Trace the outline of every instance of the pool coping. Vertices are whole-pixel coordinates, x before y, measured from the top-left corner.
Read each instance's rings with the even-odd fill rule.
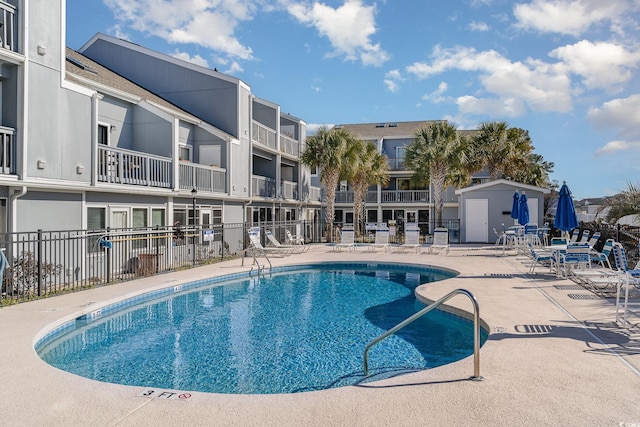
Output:
[[[315,245],[309,252],[272,260],[274,265],[283,266],[320,259],[326,262],[349,259],[385,262],[397,255],[398,262],[423,263],[460,271],[461,275],[418,290],[419,298],[433,300],[461,286],[473,293],[480,303],[481,316],[491,334],[481,351],[481,373],[486,379],[481,382],[467,382],[472,370],[470,357],[455,363],[370,384],[288,395],[227,395],[169,390],[145,396],[145,388],[101,383],[56,370],[39,359],[33,346],[52,324],[81,313],[88,314],[99,305],[151,290],[179,285],[216,274],[239,273],[249,269],[237,260],[118,284],[0,309],[0,357],[5,363],[4,382],[0,397],[5,404],[3,419],[15,425],[52,424],[79,425],[172,425],[178,423],[193,425],[210,425],[212,420],[222,425],[411,425],[427,420],[438,425],[468,423],[502,425],[598,425],[640,422],[637,395],[640,379],[637,373],[640,366],[640,334],[637,328],[626,330],[613,326],[615,311],[610,301],[570,299],[560,287],[574,283],[542,274],[527,276],[527,260],[515,255],[501,256],[501,251],[489,246],[453,246],[449,255],[373,252],[335,253],[326,245]],[[454,298],[447,303],[448,308],[468,316],[470,303]],[[523,325],[546,326],[542,333],[524,333],[516,328]]]

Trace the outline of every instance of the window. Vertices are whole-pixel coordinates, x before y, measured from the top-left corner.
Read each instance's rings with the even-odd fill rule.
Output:
[[[191,147],[187,145],[180,145],[179,148],[179,160],[187,161],[191,161]]]
[[[132,218],[133,224],[131,225],[135,228],[147,228],[148,224],[147,222],[148,214],[148,210],[145,208],[134,208]],[[133,239],[132,245],[134,249],[139,249],[146,248],[149,240],[143,239]]]
[[[106,208],[87,208],[87,230],[98,230],[106,228]]]
[[[312,176],[317,176],[318,174],[318,172],[317,167],[314,166],[310,168],[310,172]]]
[[[98,144],[107,145],[109,145],[109,126],[100,124],[99,126],[98,124],[98,134],[97,136],[98,140]]]
[[[151,220],[151,226],[154,227],[164,227],[165,225],[165,209],[152,209]]]

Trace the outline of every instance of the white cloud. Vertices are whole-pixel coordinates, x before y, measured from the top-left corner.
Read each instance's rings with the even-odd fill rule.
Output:
[[[592,108],[588,113],[588,119],[596,128],[613,128],[617,136],[616,140],[609,142],[595,153],[598,155],[610,154],[617,151],[628,150],[640,150],[640,94],[635,94],[625,98],[615,99],[607,102],[598,108]]]
[[[403,81],[404,79],[401,74],[399,70],[395,69],[389,71],[385,74],[384,83],[388,90],[393,93],[395,93],[400,89],[399,83]]]
[[[189,53],[176,50],[172,55],[173,57],[193,63],[197,65],[209,68],[208,61],[203,58],[199,55],[191,56]]]
[[[441,96],[448,90],[448,85],[446,82],[442,82],[438,85],[438,89],[430,93],[423,95],[422,98],[424,100],[429,100],[435,103],[440,103],[444,101],[446,99]]]
[[[159,3],[157,0],[104,0],[105,4],[112,9],[116,18],[120,25],[125,25],[137,31],[152,34],[172,43],[191,43],[215,50],[231,57],[247,60],[251,60],[253,56],[251,48],[245,46],[238,40],[234,34],[239,23],[251,19],[256,12],[255,2],[250,0],[200,0],[196,1],[178,0],[166,0]]]
[[[513,62],[492,50],[479,52],[472,48],[462,47],[447,49],[436,47],[432,53],[433,60],[429,63],[415,63],[407,67],[406,71],[421,80],[451,70],[458,70],[479,73],[479,79],[484,91],[491,97],[486,99],[462,97],[459,101],[459,105],[478,112],[482,110],[481,105],[490,104],[493,108],[485,109],[482,113],[492,115],[508,112],[510,116],[520,115],[526,112],[525,106],[534,111],[568,112],[572,109],[571,83],[562,64],[550,64],[528,58],[525,62]]]
[[[306,136],[313,136],[317,132],[319,128],[324,127],[331,128],[335,125],[333,124],[326,124],[309,123],[306,127]]]
[[[555,57],[563,61],[571,72],[583,77],[585,86],[590,89],[597,88],[608,89],[614,91],[632,78],[631,69],[636,67],[640,59],[640,54],[627,50],[623,46],[607,42],[592,42],[585,39],[575,44],[560,47],[550,52],[550,56]]]
[[[632,6],[629,0],[534,0],[529,3],[519,3],[514,6],[513,13],[517,20],[517,27],[538,31],[544,33],[557,33],[577,36],[581,34],[593,25],[607,21],[616,26],[619,17],[627,12]]]
[[[375,20],[376,6],[365,6],[361,0],[346,0],[342,6],[333,8],[323,3],[315,2],[310,6],[300,3],[294,3],[288,6],[289,13],[296,19],[303,24],[315,27],[321,35],[327,37],[334,49],[328,56],[343,56],[348,60],[361,62],[365,65],[380,66],[390,58],[389,54],[377,44],[372,43],[371,38],[376,33]]]
[[[480,21],[481,22],[473,21],[472,22],[468,24],[467,28],[472,31],[485,32],[491,30],[490,26],[487,23]]]

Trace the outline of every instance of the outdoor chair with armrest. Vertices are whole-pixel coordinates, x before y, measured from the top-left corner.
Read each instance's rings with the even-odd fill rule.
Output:
[[[596,251],[590,244],[590,261],[599,263],[603,267],[607,267],[611,270],[611,265],[609,259],[611,252],[613,247],[614,239],[608,239],[605,243],[601,252]]]
[[[602,232],[596,231],[590,237],[588,241],[589,244],[591,248],[595,248],[600,238]]]
[[[340,242],[334,244],[333,249],[339,252],[343,248],[347,248],[352,251],[356,251],[355,234],[354,229],[343,229],[340,233]]]
[[[395,246],[397,249],[399,251],[405,248],[415,248],[416,253],[420,253],[421,245],[419,241],[420,235],[419,229],[409,229],[405,230],[404,243]]]
[[[590,230],[586,229],[584,231],[583,229],[582,235],[579,242],[582,243],[587,243],[589,242],[589,238],[591,233]]]
[[[543,249],[534,247],[529,241],[527,245],[532,262],[529,270],[529,274],[534,274],[537,265],[548,266],[550,273],[554,269],[556,257],[554,253],[550,251]]]
[[[290,230],[286,229],[285,231],[285,235],[287,244],[298,245],[304,245],[304,237],[299,234],[293,235]]]
[[[248,233],[250,241],[251,249],[263,254],[268,255],[273,255],[286,256],[292,254],[293,250],[285,248],[266,247],[261,244],[259,232],[255,231],[249,231]]]
[[[367,246],[370,251],[375,251],[375,249],[379,247],[383,248],[386,253],[390,245],[389,240],[389,229],[384,228],[380,228],[376,230],[375,237],[375,241]]]
[[[573,230],[570,240],[571,243],[577,243],[578,241],[580,230],[577,228]]]
[[[429,252],[432,253],[435,251],[440,252],[444,251],[446,255],[449,253],[448,228],[435,228],[433,238],[433,243],[429,247]]]
[[[568,278],[571,270],[581,268],[590,268],[590,258],[589,254],[590,250],[588,243],[569,243],[567,246],[566,252],[560,254],[559,263],[558,267],[562,269],[564,273],[564,277]]]

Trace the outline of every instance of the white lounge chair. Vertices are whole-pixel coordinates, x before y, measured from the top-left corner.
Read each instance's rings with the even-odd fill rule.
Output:
[[[379,247],[383,248],[386,253],[390,245],[389,240],[389,229],[377,229],[375,236],[375,242],[368,245],[368,249],[371,251],[375,251],[375,249]]]
[[[308,246],[300,245],[282,245],[275,237],[270,230],[266,230],[264,235],[268,238],[268,243],[272,246],[268,246],[267,248],[271,247],[280,249],[285,250],[291,250],[292,253],[302,253],[308,251]]]
[[[403,243],[395,247],[399,250],[406,248],[411,248],[415,249],[416,253],[420,253],[421,245],[419,241],[420,232],[419,229],[406,229],[405,232],[404,243]]]
[[[355,251],[356,249],[355,237],[355,233],[353,229],[343,229],[340,233],[340,242],[335,243],[333,247],[334,251],[339,251],[343,248],[347,248],[350,250]]]
[[[429,252],[432,253],[435,251],[440,252],[444,251],[447,255],[449,252],[449,242],[448,238],[449,234],[447,228],[435,228],[433,238],[433,243],[429,247]]]
[[[293,251],[290,249],[285,249],[269,247],[265,247],[261,244],[260,237],[260,230],[251,230],[248,232],[250,243],[250,248],[260,253],[267,255],[273,255],[286,256],[292,254]]]
[[[290,230],[286,229],[285,232],[286,239],[286,243],[292,245],[304,245],[304,237],[299,234],[293,235]]]

